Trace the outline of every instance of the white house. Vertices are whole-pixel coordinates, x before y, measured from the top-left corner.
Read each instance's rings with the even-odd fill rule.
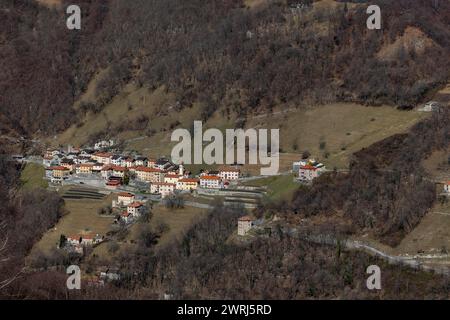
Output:
[[[101,170],[101,176],[106,180],[108,180],[113,174],[113,167],[109,165],[105,165]]]
[[[140,181],[150,182],[154,183],[155,182],[162,182],[164,177],[163,173],[160,169],[147,167],[139,166],[134,169],[136,174],[136,179]]]
[[[176,184],[176,188],[177,190],[188,191],[197,189],[199,183],[199,179],[195,178],[181,178],[183,179],[179,179]]]
[[[160,193],[162,198],[164,198],[171,194],[175,191],[176,187],[176,184],[172,183],[158,182],[154,183],[152,183],[150,187],[150,192],[153,193]]]
[[[305,162],[301,161],[300,166],[298,170],[298,175],[299,173],[298,179],[302,181],[307,181],[307,182],[311,181],[316,178],[325,171],[325,166],[321,163],[317,162],[313,160],[312,160]]]
[[[100,243],[104,239],[98,234],[94,235],[90,234],[82,235],[76,234],[78,235],[74,235],[67,237],[67,242],[71,245],[73,246],[78,245],[84,245],[84,246],[88,245],[92,245]]]
[[[243,236],[247,234],[249,230],[251,230],[254,225],[254,223],[255,219],[247,215],[248,216],[244,216],[238,219],[238,235]]]
[[[450,181],[447,181],[444,185],[444,192],[449,193],[450,193]]]
[[[97,163],[94,163],[92,168],[92,172],[96,173],[100,173],[103,168],[104,165],[100,163],[96,162]]]
[[[311,181],[319,176],[319,174],[318,169],[313,166],[309,165],[304,165],[306,166],[301,166],[299,169],[299,180],[306,181]]]
[[[235,180],[239,179],[240,174],[240,170],[239,169],[229,168],[224,168],[219,171],[219,177],[224,180]]]
[[[111,153],[103,152],[98,152],[92,155],[92,160],[96,161],[103,164],[111,164],[111,161],[113,156]]]
[[[204,188],[217,189],[221,188],[221,181],[220,177],[216,176],[205,175],[200,177],[200,187]]]
[[[418,109],[418,111],[427,112],[437,111],[439,109],[440,105],[438,102],[434,101],[428,101],[423,107]]]
[[[112,176],[117,177],[124,178],[125,176],[126,168],[121,166],[112,166]]]
[[[119,166],[121,165],[122,157],[119,155],[113,155],[111,158],[111,164],[114,165]]]
[[[135,164],[135,160],[133,158],[129,157],[125,157],[121,159],[121,164],[120,164],[122,167],[129,168],[134,166]]]
[[[121,220],[128,224],[129,223],[131,223],[134,219],[134,217],[132,213],[128,211],[123,211],[121,214]]]
[[[112,146],[114,145],[114,141],[112,140],[103,140],[95,143],[94,148],[94,149],[98,150],[103,148],[107,148]]]
[[[136,217],[140,216],[141,213],[144,207],[144,204],[139,202],[132,202],[134,203],[130,203],[127,207],[127,212]]]
[[[91,162],[92,160],[90,156],[79,156],[75,158],[74,157],[74,162],[77,164],[83,164]]]
[[[176,184],[182,177],[181,175],[171,174],[166,174],[164,177],[164,182],[167,183]]]
[[[119,205],[127,206],[135,201],[135,195],[127,192],[122,192],[118,194],[118,198],[117,203]]]
[[[145,157],[137,157],[135,160],[135,161],[134,165],[137,166],[145,166],[145,168],[148,164],[148,159]]]
[[[169,170],[173,165],[168,159],[164,158],[159,158],[153,165],[153,167],[163,171],[165,170]]]

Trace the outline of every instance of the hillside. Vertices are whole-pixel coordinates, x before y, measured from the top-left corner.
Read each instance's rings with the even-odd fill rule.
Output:
[[[3,93],[0,103],[1,120],[5,127],[11,127],[19,134],[51,136],[68,128],[72,124],[86,122],[85,114],[103,110],[131,88],[148,91],[148,95],[162,87],[177,105],[177,111],[193,107],[205,121],[218,111],[242,117],[279,108],[301,107],[318,104],[341,102],[396,105],[416,104],[426,99],[431,92],[448,81],[450,39],[448,2],[441,2],[439,10],[433,9],[428,1],[419,1],[413,6],[405,6],[406,2],[378,1],[382,6],[385,32],[368,32],[365,26],[366,14],[364,4],[326,0],[318,1],[302,10],[289,8],[287,1],[183,1],[179,0],[157,1],[81,1],[84,28],[78,32],[70,32],[65,28],[64,11],[49,6],[50,1],[38,2],[5,0],[0,19],[1,63],[0,89]],[[77,107],[85,94],[95,98],[81,108]]]
[[[0,298],[47,299],[159,299],[168,295],[183,299],[338,299],[449,298],[449,277],[403,267],[400,260],[388,265],[383,255],[372,256],[362,247],[347,247],[341,240],[364,240],[391,255],[446,254],[438,263],[448,267],[450,239],[450,204],[440,193],[450,173],[450,1],[408,0],[188,0],[78,0],[82,13],[82,31],[67,30],[65,9],[72,0],[0,0],[0,281]],[[204,128],[280,129],[280,175],[261,178],[258,165],[242,165],[243,179],[232,180],[228,190],[218,190],[233,178],[202,178],[225,183],[221,186],[194,185],[198,191],[177,189],[175,184],[157,184],[153,179],[139,177],[139,172],[156,170],[123,169],[123,185],[113,191],[102,173],[82,173],[73,166],[70,179],[55,179],[62,168],[52,168],[54,177],[48,183],[41,161],[26,155],[41,154],[44,149],[68,144],[80,147],[101,139],[114,139],[124,157],[132,150],[149,157],[168,156],[174,144],[169,139],[175,128],[192,129],[193,120],[202,120]],[[67,291],[65,267],[79,265],[84,275],[99,280],[99,270],[118,268],[121,280],[101,286],[84,286],[79,290]],[[84,248],[82,256],[58,247],[63,235],[87,235],[91,233],[105,235],[103,244]],[[320,175],[308,181],[297,179],[299,173],[290,173],[293,163],[308,154],[326,165]],[[383,29],[374,31],[366,28],[368,2],[382,6]],[[382,290],[367,291],[367,266],[375,264],[383,268]],[[112,209],[120,191],[132,192],[133,205]],[[445,106],[431,112],[418,112],[416,107],[432,99]],[[239,235],[240,216],[255,215],[249,231]],[[122,223],[130,207],[135,209],[137,224]],[[152,188],[159,185],[173,188],[164,200]],[[207,166],[185,164],[192,177]],[[22,162],[11,161],[10,153],[27,153]],[[157,181],[179,179],[159,172]],[[147,201],[143,212],[136,212],[140,201]],[[73,157],[78,165],[87,157]],[[242,204],[255,205],[247,211]],[[87,161],[100,160],[96,154]],[[302,170],[317,170],[306,165]]]

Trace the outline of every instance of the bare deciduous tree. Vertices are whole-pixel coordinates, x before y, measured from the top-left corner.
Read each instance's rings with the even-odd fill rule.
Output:
[[[7,232],[7,226],[6,222],[2,222],[1,224],[0,222],[0,267],[8,261],[9,259],[7,255],[7,251],[8,243],[9,238]],[[4,289],[16,279],[18,278],[21,272],[20,270],[20,272],[12,276],[8,276],[4,279],[0,279],[0,290]]]

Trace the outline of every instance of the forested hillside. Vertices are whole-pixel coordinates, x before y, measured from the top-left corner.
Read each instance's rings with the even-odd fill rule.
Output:
[[[366,28],[367,15],[362,1],[344,4],[326,0],[317,2],[303,9],[293,9],[284,1],[262,1],[260,5],[246,7],[249,2],[240,0],[218,1],[145,0],[129,1],[79,1],[83,14],[81,31],[68,31],[65,25],[65,2],[58,8],[49,8],[30,1],[3,0],[0,15],[0,64],[2,72],[0,76],[0,109],[3,132],[11,127],[23,134],[40,131],[45,136],[64,129],[76,121],[81,112],[97,112],[117,94],[126,83],[134,83],[152,90],[162,86],[176,95],[179,108],[186,108],[196,101],[202,105],[202,118],[208,118],[218,107],[242,115],[284,104],[302,105],[335,101],[355,101],[370,104],[386,103],[396,105],[415,104],[424,99],[429,91],[442,84],[448,79],[450,40],[450,2],[442,1],[437,9],[427,0],[374,1],[382,6],[383,30],[371,31]],[[87,88],[89,81],[102,69],[102,74],[96,82],[94,100],[75,111],[73,105]]]
[[[152,96],[162,105],[153,113],[142,113],[147,104],[136,108],[125,103],[118,106],[137,113],[134,119],[124,119],[121,112],[115,115],[117,122],[94,133],[100,138],[112,127],[116,133],[126,128],[153,134],[152,121],[161,121],[161,110],[170,103],[172,112],[184,115],[195,109],[204,121],[217,111],[243,119],[260,112],[336,102],[353,102],[368,105],[414,106],[426,100],[450,79],[450,1],[408,0],[373,0],[382,7],[383,30],[367,30],[367,1],[293,0],[78,0],[82,13],[82,31],[67,30],[65,8],[71,1],[0,0],[0,139],[15,135],[45,139],[74,126],[82,129],[85,114],[98,114],[126,89],[138,92],[133,98]],[[177,298],[284,299],[320,298],[448,298],[449,280],[438,275],[404,269],[360,252],[352,252],[299,240],[283,231],[281,225],[268,236],[241,243],[231,242],[237,219],[243,212],[215,205],[208,215],[161,249],[154,246],[159,236],[150,229],[147,239],[138,239],[135,249],[123,251],[112,262],[120,267],[123,277],[116,283],[100,288],[89,288],[69,294],[64,283],[66,275],[56,270],[22,270],[31,247],[64,215],[64,201],[57,193],[41,189],[23,190],[19,176],[23,165],[9,161],[7,148],[0,144],[0,290],[0,298],[159,298],[166,292]],[[427,176],[420,164],[431,152],[448,148],[450,141],[450,113],[443,108],[414,126],[409,132],[388,137],[354,154],[348,172],[335,171],[324,174],[307,187],[299,187],[289,203],[268,201],[252,213],[277,217],[298,227],[300,221],[315,218],[331,225],[336,221],[347,223],[347,234],[367,234],[394,246],[417,225],[436,200],[435,184]],[[372,294],[365,289],[365,267],[373,263],[383,265],[383,290]],[[39,260],[43,267],[65,267],[76,261],[70,256],[60,255]],[[181,122],[171,120],[162,130],[175,129]]]
[[[356,230],[369,231],[390,245],[397,245],[404,235],[412,230],[420,221],[436,200],[435,183],[427,177],[420,162],[436,150],[444,150],[450,145],[450,116],[448,110],[443,110],[432,117],[416,125],[406,134],[395,135],[373,145],[354,154],[349,173],[332,172],[317,179],[311,188],[298,190],[294,196],[290,208],[286,210],[284,206],[279,207],[280,211],[284,211],[289,215],[297,215],[309,217],[322,214],[331,215],[341,211],[345,213],[345,217],[349,218]]]
[[[2,290],[16,281],[20,281],[25,276],[24,267],[24,261],[25,257],[34,244],[49,228],[53,227],[64,212],[63,206],[64,202],[60,196],[56,193],[42,189],[28,190],[20,190],[20,183],[19,179],[20,165],[8,160],[3,154],[3,149],[0,145],[0,200],[2,204],[0,208],[0,298],[6,298],[9,294]],[[14,294],[8,298],[14,297]]]

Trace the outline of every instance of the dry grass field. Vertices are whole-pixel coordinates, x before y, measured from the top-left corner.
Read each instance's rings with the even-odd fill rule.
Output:
[[[439,254],[445,251],[450,251],[450,204],[447,203],[443,205],[439,204],[435,205],[430,212],[426,215],[415,229],[405,237],[395,251],[401,254],[416,254],[421,251],[427,254]]]
[[[41,165],[33,163],[27,163],[25,167],[21,173],[20,179],[22,184],[22,188],[26,190],[38,188],[48,188],[48,182],[44,178],[45,172],[45,168]]]
[[[161,205],[157,205],[152,209],[153,216],[148,225],[153,229],[157,228],[159,224],[165,224],[168,228],[158,241],[156,248],[159,248],[182,236],[184,231],[188,229],[196,220],[207,214],[207,210],[190,207],[186,206],[185,208],[173,210],[168,209]],[[134,224],[129,228],[129,232],[126,238],[120,244],[120,250],[115,253],[109,253],[107,243],[103,243],[96,247],[93,252],[100,259],[108,261],[116,254],[118,254],[124,250],[130,250],[134,242],[138,239],[140,230],[146,225],[140,222]]]
[[[290,200],[295,190],[299,188],[300,184],[294,181],[294,175],[283,175],[281,176],[275,176],[263,178],[243,183],[243,184],[247,186],[262,187],[267,187],[267,195],[270,199],[275,200]]]
[[[438,181],[444,182],[450,180],[450,163],[449,165],[450,147],[445,150],[438,150],[434,152],[426,159],[422,161],[422,164],[428,174],[434,179]]]
[[[428,114],[411,111],[399,111],[389,106],[375,107],[367,107],[354,104],[339,103],[282,113],[259,118],[255,117],[249,120],[247,126],[257,128],[280,128],[280,144],[282,152],[293,153],[291,152],[301,153],[307,149],[315,159],[321,161],[329,167],[346,168],[348,164],[349,156],[355,152],[376,142],[398,133],[404,132],[421,119],[428,116]]]
[[[370,107],[345,103],[337,103],[328,105],[297,109],[276,109],[273,114],[258,114],[248,117],[245,128],[255,128],[280,129],[281,172],[289,168],[293,160],[297,160],[302,152],[307,150],[318,160],[323,162],[330,168],[346,168],[350,154],[394,134],[406,131],[414,124],[430,114],[413,111],[399,111],[390,106]],[[196,105],[178,112],[173,110],[174,102],[173,97],[162,88],[152,92],[143,88],[139,89],[129,86],[98,114],[89,113],[80,127],[74,125],[55,139],[47,140],[54,145],[65,144],[82,145],[88,141],[89,136],[110,128],[114,137],[114,127],[145,115],[150,119],[146,130],[125,130],[115,136],[124,142],[126,150],[134,150],[151,157],[170,156],[172,148],[176,143],[169,140],[174,127],[190,129],[194,120],[200,119],[200,107]],[[236,117],[225,118],[219,109],[203,126],[204,131],[208,128],[217,128],[222,131],[236,126]],[[260,171],[258,165],[243,169],[252,173]]]
[[[155,228],[162,223],[168,226],[168,231],[163,234],[159,241],[157,246],[162,246],[174,239],[181,236],[197,219],[199,219],[207,213],[208,210],[185,206],[183,209],[169,209],[161,205],[158,205],[153,208],[153,217],[149,223],[151,227]],[[139,224],[135,224],[131,229],[129,240],[138,238]]]
[[[98,209],[110,204],[114,196],[110,195],[100,200],[89,200],[85,199],[79,200],[65,200],[65,207],[68,212],[65,216],[60,219],[55,228],[49,230],[35,246],[33,250],[38,249],[45,252],[55,247],[59,241],[61,233],[67,236],[75,234],[83,234],[90,233],[104,235],[109,231],[114,218],[107,216],[102,216],[98,215]]]

